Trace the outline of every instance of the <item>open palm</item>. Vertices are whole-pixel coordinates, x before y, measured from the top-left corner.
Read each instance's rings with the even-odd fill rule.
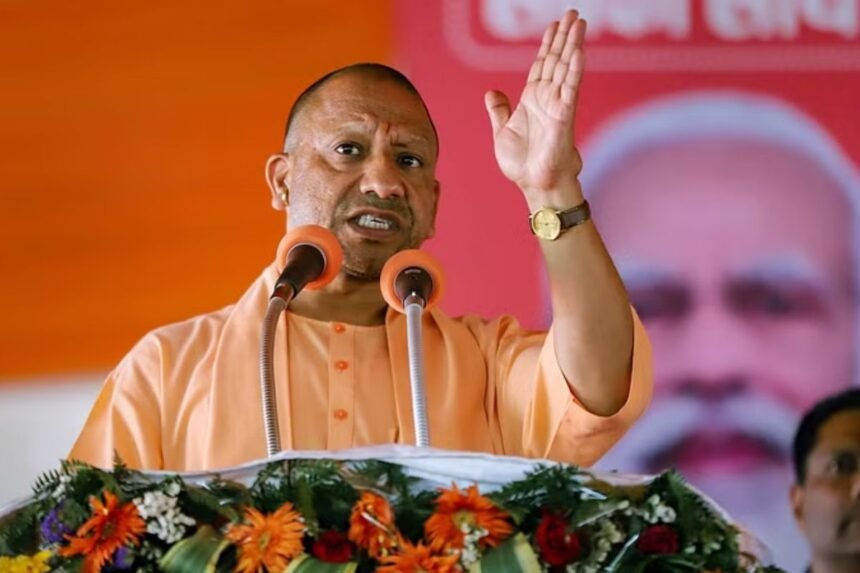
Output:
[[[530,69],[527,82],[516,109],[512,113],[508,98],[499,91],[491,91],[486,94],[485,101],[493,128],[496,159],[504,175],[526,192],[554,189],[576,178],[581,168],[581,161],[572,140],[572,129],[575,113],[576,99],[584,68],[584,52],[582,46],[585,34],[585,21],[579,18],[576,11],[568,11],[560,22],[555,22],[548,27],[536,58]]]

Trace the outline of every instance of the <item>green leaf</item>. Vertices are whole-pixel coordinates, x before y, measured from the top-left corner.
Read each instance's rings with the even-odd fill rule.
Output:
[[[331,563],[322,561],[306,555],[303,555],[291,561],[284,573],[354,573],[358,567],[358,562],[336,563]]]
[[[195,486],[188,486],[181,495],[183,502],[183,510],[191,517],[200,522],[217,522],[219,518],[232,522],[239,521],[240,515],[234,504],[221,498],[214,492],[207,488]]]
[[[469,568],[469,573],[541,573],[541,566],[535,553],[525,536],[521,532],[517,534],[498,546],[486,552],[480,560]]]
[[[184,539],[175,544],[160,561],[159,565],[165,573],[214,573],[221,553],[230,545],[229,541],[209,526],[202,526],[192,537]]]
[[[0,520],[0,555],[11,556],[22,554],[32,554],[38,549],[39,529],[38,507],[34,505],[29,505],[5,517]]]
[[[630,503],[622,499],[605,501],[593,500],[584,501],[578,505],[571,515],[569,519],[571,526],[578,529],[594,523],[603,518],[608,517],[628,506]]]

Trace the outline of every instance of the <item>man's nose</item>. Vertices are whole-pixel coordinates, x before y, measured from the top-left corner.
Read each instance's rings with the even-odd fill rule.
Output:
[[[753,368],[755,346],[739,317],[732,315],[728,310],[715,305],[705,308],[696,308],[688,319],[684,330],[678,338],[679,347],[673,350],[679,353],[684,363],[676,380],[676,392],[711,400],[725,399],[748,392]]]
[[[396,162],[395,158],[386,153],[378,152],[373,154],[367,159],[360,187],[362,193],[372,193],[383,199],[401,198],[405,196],[405,191],[400,170]]]

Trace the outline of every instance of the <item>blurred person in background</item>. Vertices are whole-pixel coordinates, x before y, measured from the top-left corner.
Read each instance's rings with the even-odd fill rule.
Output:
[[[797,522],[808,541],[812,555],[810,573],[854,573],[860,570],[860,390],[852,389],[822,400],[805,415],[799,426],[794,440],[793,455],[796,482],[791,489],[791,502]]]
[[[710,91],[667,96],[624,113],[596,135],[584,149],[583,189],[593,204],[603,236],[654,344],[655,400],[640,422],[603,460],[600,467],[652,473],[674,466],[768,544],[782,566],[805,563],[805,550],[790,517],[784,494],[790,483],[791,437],[800,415],[819,398],[853,384],[857,377],[857,195],[860,188],[855,167],[821,126],[794,107],[768,96],[726,91]]]

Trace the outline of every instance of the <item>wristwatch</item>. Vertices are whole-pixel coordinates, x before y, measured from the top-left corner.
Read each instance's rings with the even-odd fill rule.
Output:
[[[544,240],[555,240],[565,231],[589,220],[591,215],[588,201],[584,201],[578,205],[563,211],[547,207],[540,209],[529,216],[529,222],[532,234]]]

